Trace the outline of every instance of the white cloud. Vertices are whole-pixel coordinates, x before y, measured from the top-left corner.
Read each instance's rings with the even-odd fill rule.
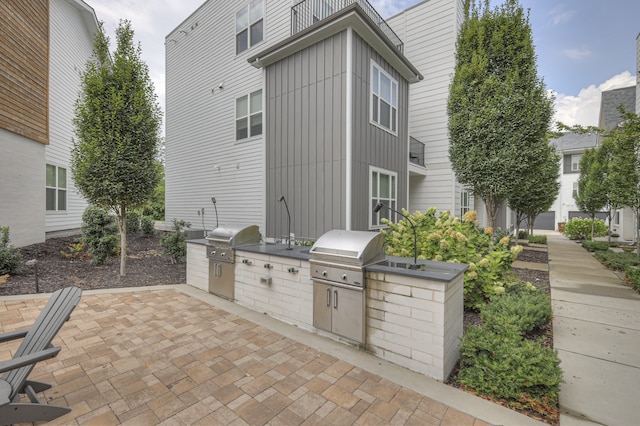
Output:
[[[560,25],[570,21],[576,11],[570,10],[566,10],[564,5],[561,4],[551,9],[547,14],[551,16],[551,20],[554,25]]]
[[[599,117],[601,97],[602,91],[631,86],[636,84],[636,77],[629,72],[626,71],[614,76],[597,86],[591,84],[589,87],[581,89],[578,96],[574,96],[556,93],[555,109],[556,109],[554,121],[559,121],[570,126],[578,124],[584,126],[597,126]]]
[[[580,60],[588,57],[592,55],[591,51],[587,49],[564,49],[563,54],[571,59],[578,60]]]

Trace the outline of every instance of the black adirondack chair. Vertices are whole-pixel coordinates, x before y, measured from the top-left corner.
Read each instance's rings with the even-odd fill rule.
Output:
[[[31,328],[24,330],[0,334],[0,343],[22,338],[22,342],[12,360],[0,362],[0,419],[0,425],[19,423],[43,421],[50,421],[71,411],[69,407],[54,406],[41,403],[36,394],[52,387],[48,384],[27,379],[37,362],[57,356],[61,348],[52,346],[52,341],[79,302],[82,294],[81,290],[76,287],[69,287],[54,292]],[[20,394],[25,394],[31,402],[21,402]]]

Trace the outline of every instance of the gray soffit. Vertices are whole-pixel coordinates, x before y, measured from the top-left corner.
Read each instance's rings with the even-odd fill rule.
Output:
[[[345,8],[325,19],[253,56],[248,58],[248,62],[256,68],[264,67],[272,64],[320,41],[351,27],[409,82],[413,83],[423,80],[423,76],[410,62],[403,54],[396,49],[378,27],[373,24],[368,16],[364,13],[359,5],[355,3]]]

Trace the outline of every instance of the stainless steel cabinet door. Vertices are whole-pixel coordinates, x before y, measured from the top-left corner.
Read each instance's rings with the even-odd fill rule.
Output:
[[[314,286],[313,307],[313,322],[314,327],[328,331],[332,331],[331,323],[332,309],[332,287],[329,285],[314,281],[313,286]]]
[[[349,289],[342,287],[331,287],[332,325],[332,329],[334,333],[358,342],[364,343],[364,302],[363,291],[360,289]]]

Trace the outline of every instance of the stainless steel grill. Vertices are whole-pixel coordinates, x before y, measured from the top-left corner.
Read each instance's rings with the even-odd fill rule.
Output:
[[[238,225],[236,226],[220,226],[209,233],[206,238],[207,242],[207,258],[209,258],[209,292],[228,299],[233,300],[235,295],[235,276],[234,271],[235,253],[234,248],[249,245],[260,244],[261,236],[257,225]]]
[[[377,232],[333,230],[322,235],[310,250],[311,279],[314,285],[314,307],[313,318],[315,327],[329,331],[359,343],[365,343],[365,300],[364,267],[385,260],[384,245],[384,236]]]

